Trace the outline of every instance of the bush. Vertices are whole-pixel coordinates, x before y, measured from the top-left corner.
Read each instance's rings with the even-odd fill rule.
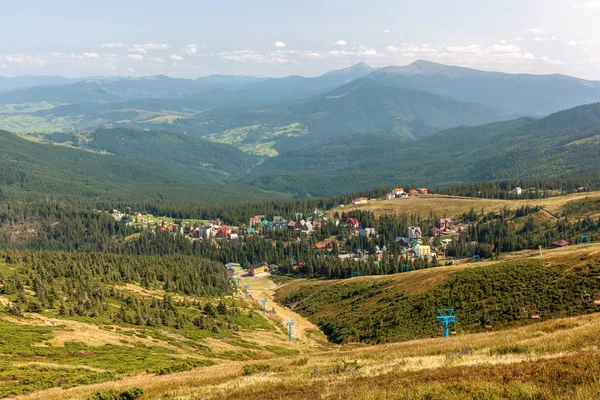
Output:
[[[248,364],[243,366],[243,375],[247,376],[252,375],[263,372],[268,372],[271,368],[271,366],[267,364]]]
[[[139,398],[144,394],[144,390],[136,387],[121,392],[113,391],[100,391],[88,397],[88,400],[134,400]]]

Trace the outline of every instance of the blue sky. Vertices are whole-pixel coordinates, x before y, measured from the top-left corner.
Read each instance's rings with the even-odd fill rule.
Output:
[[[531,73],[561,73],[592,79],[600,79],[600,0],[453,0],[392,0],[214,1],[105,0],[101,1],[73,0],[26,1],[4,3],[0,23],[0,75],[51,74],[68,76],[165,74],[170,76],[195,77],[218,73],[266,76],[282,76],[295,74],[312,76],[363,61],[373,66],[404,65],[418,59],[490,70]]]

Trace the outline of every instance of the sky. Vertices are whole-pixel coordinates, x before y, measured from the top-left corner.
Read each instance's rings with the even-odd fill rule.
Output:
[[[408,64],[419,59],[480,69],[517,73],[560,73],[600,81],[600,0],[344,0],[237,0],[204,1],[110,0],[21,0],[3,2],[0,20],[0,76],[35,75],[60,75],[72,77],[117,75],[122,76],[164,75],[192,78],[214,74],[229,74],[277,77],[292,75],[314,76],[361,62],[377,67]]]

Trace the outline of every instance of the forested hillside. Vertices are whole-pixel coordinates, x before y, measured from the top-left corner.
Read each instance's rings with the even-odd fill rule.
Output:
[[[538,120],[526,118],[474,127],[457,127],[412,143],[403,143],[379,136],[366,135],[352,142],[343,142],[311,150],[290,152],[264,162],[252,172],[254,185],[292,192],[296,186],[308,192],[312,189],[324,196],[323,190],[335,195],[345,184],[357,190],[361,185],[376,184],[381,185],[400,180],[414,185],[445,186],[509,178],[524,179],[586,177],[597,176],[600,160],[600,119],[600,103],[572,108]]]
[[[187,146],[183,151],[181,160],[170,148],[171,153],[162,156],[158,147],[163,145],[158,138],[158,143],[146,142],[147,146],[141,151],[138,146],[145,146],[139,143],[131,147],[115,145],[117,151],[128,152],[129,156],[103,155],[66,147],[31,142],[0,130],[0,189],[3,196],[16,197],[23,195],[65,195],[95,197],[99,196],[105,199],[135,199],[139,200],[169,198],[173,200],[194,199],[198,201],[225,201],[258,200],[283,196],[282,194],[268,193],[238,184],[224,187],[218,195],[213,194],[217,185],[224,183],[227,175],[245,172],[243,168],[252,163],[252,158],[234,149],[230,150],[241,155],[238,159],[227,163],[219,158],[219,153],[205,153],[197,152],[203,143],[192,139],[197,147]],[[217,151],[222,150],[220,145],[207,144],[208,148]],[[183,168],[177,164],[194,163],[193,168]],[[135,156],[145,151],[145,158]],[[199,154],[199,159],[195,160],[192,154]],[[219,171],[218,164],[226,169]],[[180,136],[175,140],[184,140]],[[230,149],[225,148],[224,155]],[[151,157],[152,150],[156,155]]]
[[[597,277],[600,272],[600,265],[590,260],[587,265],[574,268],[568,265],[542,265],[537,261],[499,263],[450,273],[448,278],[443,269],[424,271],[420,275],[428,287],[424,290],[414,290],[415,286],[408,280],[397,285],[394,279],[380,279],[373,281],[361,278],[329,285],[298,285],[296,290],[285,289],[285,294],[280,294],[280,301],[317,323],[334,342],[360,341],[378,343],[427,337],[438,335],[437,310],[441,308],[454,308],[458,319],[455,329],[461,333],[483,330],[484,324],[489,323],[497,327],[529,322],[530,314],[541,314],[546,318],[555,318],[593,312],[597,306],[592,303],[581,302],[582,293],[599,289]],[[438,281],[433,275],[439,275],[442,280],[440,284],[432,283]]]
[[[600,83],[557,74],[552,75],[510,74],[484,71],[461,67],[450,66],[422,60],[418,60],[407,66],[393,66],[382,68],[370,74],[369,78],[380,80],[387,83],[411,89],[416,89],[449,97],[465,102],[478,103],[509,114],[542,116],[576,106],[600,101]]]

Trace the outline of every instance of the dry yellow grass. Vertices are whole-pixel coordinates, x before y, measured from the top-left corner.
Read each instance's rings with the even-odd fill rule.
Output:
[[[261,299],[267,299],[267,303],[268,317],[281,327],[287,332],[287,321],[294,321],[293,330],[294,341],[290,344],[286,340],[285,345],[300,349],[315,348],[321,348],[328,343],[324,334],[311,322],[287,308],[283,307],[275,302],[275,291],[278,287],[272,280],[265,277],[257,278],[253,278],[245,274],[240,274],[242,289],[246,283],[249,289],[249,300],[253,301],[262,308]]]
[[[407,215],[411,214],[416,216],[427,217],[431,215],[438,217],[454,217],[468,212],[472,208],[479,213],[483,207],[485,212],[494,211],[499,211],[503,208],[507,207],[514,210],[525,205],[538,205],[552,216],[558,214],[564,205],[570,201],[579,200],[586,198],[600,198],[600,192],[590,192],[586,193],[579,193],[536,200],[501,200],[438,195],[423,195],[391,200],[373,200],[366,204],[358,205],[348,205],[341,209],[335,209],[339,211],[368,210],[376,215],[389,214]]]
[[[440,338],[374,346],[349,346],[303,355],[269,360],[270,372],[244,377],[241,368],[249,362],[226,362],[213,366],[167,376],[156,376],[145,374],[129,377],[119,381],[64,390],[52,389],[17,398],[40,399],[81,399],[98,390],[117,389],[122,390],[133,387],[145,388],[146,398],[190,399],[209,398],[242,398],[253,393],[271,393],[265,398],[278,398],[279,390],[286,390],[288,394],[285,398],[306,398],[301,395],[309,392],[316,398],[336,398],[339,389],[367,379],[376,385],[374,391],[357,394],[351,398],[384,398],[390,387],[381,386],[377,392],[378,380],[386,381],[390,375],[400,375],[412,373],[441,374],[470,367],[501,368],[514,365],[517,369],[529,361],[541,365],[552,360],[569,359],[578,360],[597,353],[600,342],[600,314],[542,322],[506,331],[490,332],[447,338]],[[343,360],[349,362],[356,360],[361,367],[357,369],[351,368],[347,372],[332,373],[337,363]],[[437,384],[444,384],[442,377]]]
[[[53,331],[53,338],[47,341],[53,346],[61,347],[70,342],[79,342],[84,343],[89,346],[96,346],[113,345],[122,346],[127,345],[132,346],[136,343],[141,343],[149,347],[158,346],[166,348],[171,350],[175,353],[180,353],[181,349],[164,341],[154,339],[151,337],[143,338],[133,335],[122,335],[115,330],[102,329],[100,325],[69,320],[58,319],[46,317],[42,315],[33,313],[26,313],[26,319],[19,319],[7,316],[0,317],[0,319],[8,321],[15,324],[26,325],[49,326],[58,328]],[[135,333],[135,329],[118,327],[120,329],[125,332]]]

